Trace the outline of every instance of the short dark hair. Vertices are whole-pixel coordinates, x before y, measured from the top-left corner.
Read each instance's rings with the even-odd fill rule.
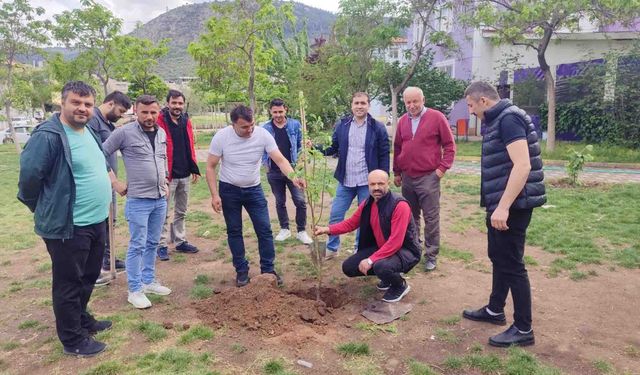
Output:
[[[186,100],[186,99],[183,93],[179,91],[174,89],[170,89],[166,97],[166,102],[168,103],[172,97],[173,98],[182,97],[185,102]]]
[[[95,98],[96,96],[96,92],[93,87],[89,85],[82,81],[70,81],[65,84],[62,90],[61,95],[62,101],[64,101],[68,95],[69,92],[72,92],[82,97],[91,96]]]
[[[146,95],[146,94],[138,97],[135,102],[136,105],[141,104],[139,103],[146,105],[150,105],[154,103],[158,103],[159,105],[158,101],[155,96],[151,95]]]
[[[466,89],[464,93],[464,97],[470,96],[473,100],[478,101],[481,97],[485,97],[491,100],[500,100],[500,97],[495,87],[487,82],[479,81],[475,81],[470,84]]]
[[[367,102],[370,103],[370,97],[368,93],[364,92],[356,92],[352,94],[351,101],[352,103],[354,98],[359,96],[363,96],[367,98]]]
[[[284,100],[283,100],[279,98],[275,98],[270,101],[269,108],[270,109],[275,106],[275,107],[282,106],[286,108],[287,108],[286,104],[285,104]]]
[[[248,122],[253,122],[253,110],[250,108],[246,106],[242,105],[238,105],[231,111],[230,116],[232,123],[236,123],[239,119],[242,119]]]
[[[114,91],[109,94],[104,98],[103,103],[113,102],[114,104],[119,105],[126,109],[127,110],[131,108],[131,101],[128,96],[121,92],[117,90],[115,91]]]

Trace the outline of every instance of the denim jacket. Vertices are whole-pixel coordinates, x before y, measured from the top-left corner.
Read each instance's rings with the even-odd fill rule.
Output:
[[[299,121],[291,118],[287,118],[287,122],[285,126],[289,139],[291,146],[290,155],[291,153],[291,158],[290,162],[293,167],[297,161],[299,153],[302,147],[302,136],[301,125]],[[273,128],[273,120],[270,120],[261,126],[266,130],[273,136],[275,136]],[[262,160],[263,164],[267,166],[270,170],[272,160],[270,158],[267,153],[265,153]]]

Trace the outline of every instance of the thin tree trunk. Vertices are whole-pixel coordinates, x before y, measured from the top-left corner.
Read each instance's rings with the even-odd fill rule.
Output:
[[[397,93],[395,89],[391,83],[390,85],[391,100],[392,114],[392,148],[395,141],[395,140],[398,118],[398,112]]]
[[[11,136],[13,140],[17,153],[21,154],[22,149],[20,144],[11,119],[11,100],[10,96],[12,92],[13,76],[13,54],[11,53],[8,63],[7,76],[7,89],[6,91],[7,97],[5,101],[5,110]]]
[[[548,112],[547,125],[548,123],[547,132],[547,143],[546,147],[547,151],[552,152],[555,150],[556,124],[556,103],[555,84],[553,76],[550,70],[548,70],[544,72],[545,74],[545,79],[547,94]]]
[[[250,71],[248,89],[249,99],[251,108],[255,116],[257,105],[255,95],[255,63],[254,50],[254,46],[252,43],[249,54]]]

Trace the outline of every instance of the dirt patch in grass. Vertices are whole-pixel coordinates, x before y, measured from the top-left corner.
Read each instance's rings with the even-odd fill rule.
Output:
[[[265,336],[277,336],[289,331],[298,324],[305,324],[318,327],[327,326],[328,316],[333,312],[333,308],[324,303],[289,293],[275,286],[267,275],[261,275],[252,279],[250,284],[242,288],[229,288],[210,298],[193,303],[199,317],[206,324],[215,328],[236,328],[258,332]],[[332,297],[331,302],[336,302],[338,291],[329,292],[330,288],[326,288],[326,295]]]

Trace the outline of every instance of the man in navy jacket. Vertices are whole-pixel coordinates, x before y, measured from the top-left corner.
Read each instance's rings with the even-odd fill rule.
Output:
[[[338,183],[330,214],[329,225],[343,221],[346,213],[357,195],[358,205],[368,198],[369,194],[367,178],[369,172],[379,169],[389,173],[390,157],[390,146],[387,132],[383,124],[368,114],[370,106],[370,99],[368,94],[363,92],[357,92],[352,95],[351,109],[352,114],[340,119],[336,125],[332,138],[332,145],[323,151],[325,155],[338,155],[339,159],[334,175]],[[327,258],[330,259],[336,256],[340,243],[339,236],[330,236],[327,245]],[[356,236],[356,245],[358,242],[359,232]]]

